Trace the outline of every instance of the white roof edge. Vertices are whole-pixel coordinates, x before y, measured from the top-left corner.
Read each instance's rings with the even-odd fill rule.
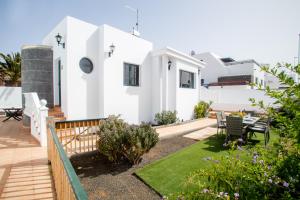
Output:
[[[153,56],[159,56],[164,54],[168,55],[172,57],[179,58],[177,59],[183,60],[187,62],[202,68],[204,68],[206,63],[197,59],[189,55],[174,49],[170,47],[164,47],[166,48],[155,50],[152,53]]]
[[[38,48],[41,49],[52,49],[52,46],[46,45],[38,45],[40,44],[36,45],[25,44],[21,46],[22,51],[24,49]]]
[[[235,65],[238,64],[249,63],[253,63],[257,65],[257,66],[261,66],[256,60],[252,59],[248,59],[244,60],[236,61],[225,63],[225,66]]]
[[[210,54],[211,55],[214,57],[220,59],[218,58],[222,58],[221,57],[213,52],[211,52],[207,51],[207,52],[198,53],[197,52],[195,56],[200,55]]]

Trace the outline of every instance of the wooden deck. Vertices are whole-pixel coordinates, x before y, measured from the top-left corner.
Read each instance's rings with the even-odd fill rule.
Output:
[[[30,135],[29,130],[22,128],[22,122],[18,122],[14,120],[10,120],[4,123],[0,117],[1,122],[0,123],[0,199],[19,199],[26,200],[41,199],[45,200],[55,199],[55,191],[53,187],[53,184],[47,161],[47,149],[39,146],[38,142]]]

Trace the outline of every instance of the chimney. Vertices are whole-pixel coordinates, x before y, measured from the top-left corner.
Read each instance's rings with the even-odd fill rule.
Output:
[[[196,54],[194,50],[193,49],[190,53],[191,56],[194,56]]]

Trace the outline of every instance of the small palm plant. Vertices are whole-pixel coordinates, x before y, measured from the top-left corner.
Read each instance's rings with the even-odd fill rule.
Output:
[[[19,52],[15,53],[9,54],[6,55],[2,53],[0,53],[0,80],[6,83],[6,85],[16,86],[20,84],[21,80],[21,56]]]

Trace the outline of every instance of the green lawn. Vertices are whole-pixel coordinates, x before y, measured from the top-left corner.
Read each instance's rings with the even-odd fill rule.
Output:
[[[189,188],[185,187],[185,182],[188,175],[194,171],[199,169],[203,169],[210,166],[210,162],[209,162],[204,159],[208,157],[212,157],[217,160],[220,156],[228,154],[228,150],[221,145],[224,143],[224,137],[213,136],[207,139],[196,143],[190,146],[150,164],[136,171],[136,175],[140,177],[144,181],[154,189],[162,195],[167,195],[180,192],[180,191],[195,190],[195,188]],[[255,134],[258,136],[251,142],[248,144],[264,145],[263,134]],[[237,153],[246,154],[245,151],[241,151],[237,150],[233,153]],[[275,139],[274,134],[271,134],[271,141]]]

